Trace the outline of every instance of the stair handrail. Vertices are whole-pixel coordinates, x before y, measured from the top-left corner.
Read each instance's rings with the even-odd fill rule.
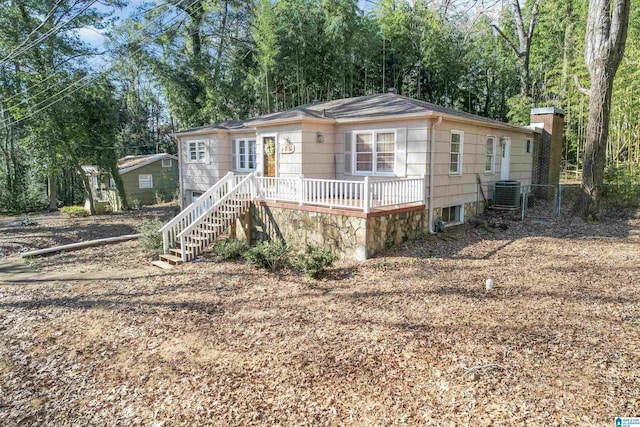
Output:
[[[235,186],[231,189],[222,197],[208,210],[202,214],[176,235],[177,238],[182,238],[189,233],[196,227],[201,224],[204,219],[210,214],[215,211],[219,208],[227,201],[232,197],[247,183],[253,182],[254,177],[254,173],[250,173],[252,174],[247,175]]]
[[[179,214],[174,217],[162,227],[159,231],[163,232],[164,231],[174,225],[189,214],[192,211],[204,203],[209,196],[217,191],[233,177],[233,172],[228,172],[208,190],[204,193],[195,201],[190,204],[182,210]]]
[[[224,176],[195,201],[190,204],[177,215],[165,224],[159,231],[162,235],[163,241],[163,252],[167,253],[171,245],[174,244],[176,232],[179,232],[179,224],[183,221],[188,221],[188,217],[192,212],[201,207],[208,201],[209,197],[213,195],[232,180],[234,175],[233,172],[229,172]]]

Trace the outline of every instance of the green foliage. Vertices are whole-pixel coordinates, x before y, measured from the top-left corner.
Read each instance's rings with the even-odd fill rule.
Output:
[[[163,252],[163,239],[160,230],[164,224],[156,217],[146,218],[142,221],[140,232],[142,235],[140,239],[140,244],[144,252],[151,256],[157,256]]]
[[[337,260],[337,256],[330,251],[324,250],[316,246],[308,245],[304,254],[297,254],[291,262],[291,266],[295,269],[304,272],[309,278],[317,278],[321,276],[325,268],[330,266]]]
[[[507,103],[509,107],[509,111],[508,116],[511,123],[519,125],[525,125],[529,124],[530,120],[531,109],[533,106],[533,100],[529,97],[523,97],[519,94],[508,99]]]
[[[219,240],[214,243],[213,248],[215,254],[225,260],[232,259],[237,259],[248,249],[247,245],[243,242],[239,240],[232,238],[226,238],[228,239]]]
[[[284,243],[278,240],[276,241],[267,241],[261,242],[246,250],[242,255],[248,263],[256,267],[269,269],[273,271],[276,271],[286,266],[289,261],[290,248]]]
[[[620,167],[609,167],[605,169],[603,193],[602,196],[604,203],[609,206],[620,208],[632,207],[635,208],[640,207],[640,170],[630,168],[628,164]]]
[[[89,212],[82,206],[65,206],[59,209],[61,213],[73,218],[78,217],[84,217],[89,216]]]
[[[29,214],[28,213],[24,213],[21,220],[20,226],[24,227],[33,226],[37,225],[37,222],[31,218]]]

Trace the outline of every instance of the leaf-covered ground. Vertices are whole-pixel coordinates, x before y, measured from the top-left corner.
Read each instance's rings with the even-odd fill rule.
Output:
[[[318,282],[287,271],[277,275],[251,268],[240,262],[215,262],[211,256],[168,273],[158,271],[145,278],[108,281],[108,271],[121,262],[145,262],[134,242],[42,258],[32,266],[72,272],[104,268],[106,280],[83,280],[0,286],[0,417],[5,425],[473,425],[612,425],[614,416],[637,416],[640,400],[640,214],[587,225],[580,221],[516,222],[497,218],[497,228],[452,228],[441,238],[432,237],[359,264],[342,261]],[[484,290],[485,279],[492,278],[497,288],[487,295]]]

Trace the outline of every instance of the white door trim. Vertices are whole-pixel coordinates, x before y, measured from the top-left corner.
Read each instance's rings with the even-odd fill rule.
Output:
[[[504,142],[503,146],[501,143],[502,149],[501,172],[500,177],[501,180],[509,180],[510,168],[511,146],[511,138],[505,138],[500,142]]]

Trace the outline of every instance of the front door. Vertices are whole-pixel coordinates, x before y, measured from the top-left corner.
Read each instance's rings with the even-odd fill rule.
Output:
[[[271,136],[263,137],[263,141],[264,177],[276,177],[276,142],[275,137]]]
[[[510,159],[511,143],[511,139],[506,138],[501,141],[502,143],[502,149],[501,172],[501,180],[509,180],[510,166]]]

